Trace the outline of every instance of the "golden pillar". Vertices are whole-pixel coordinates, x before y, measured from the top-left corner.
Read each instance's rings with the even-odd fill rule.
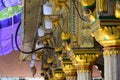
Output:
[[[91,49],[90,48],[88,49],[83,48],[85,49],[80,50],[82,49],[74,50],[73,49],[73,53],[69,56],[71,56],[71,59],[73,63],[77,69],[77,80],[91,80],[92,79],[91,75],[92,77],[91,70],[92,72],[92,67],[97,58],[98,58],[99,54],[99,50]]]
[[[101,22],[99,26],[101,27],[94,27],[92,31],[93,31],[93,35],[98,42],[104,47],[104,53],[103,51],[104,59],[104,72],[105,70],[104,74],[105,78],[104,80],[120,80],[120,68],[119,70],[120,65],[119,60],[120,62],[120,25],[119,27],[120,23],[119,25],[120,21],[118,20],[112,20],[111,22],[107,23],[110,26],[105,26],[106,22],[108,21],[104,22],[99,21]],[[113,24],[112,25],[114,24],[114,26],[112,26],[109,24]],[[104,23],[104,25],[102,24]]]
[[[66,80],[76,80],[77,74],[76,73],[76,69],[74,65],[73,65],[71,60],[69,59],[71,58],[65,57],[67,58],[63,58],[62,61],[62,68],[65,73],[66,77]]]

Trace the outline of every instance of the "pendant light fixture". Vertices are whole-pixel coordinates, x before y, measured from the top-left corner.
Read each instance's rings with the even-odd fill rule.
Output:
[[[43,14],[46,15],[51,15],[52,13],[52,6],[53,5],[49,4],[48,0],[47,0],[45,4],[43,6]]]
[[[45,31],[40,27],[39,29],[38,27],[38,36],[41,37],[45,35]]]
[[[52,29],[52,20],[48,19],[46,20],[45,21],[45,28],[48,29]]]

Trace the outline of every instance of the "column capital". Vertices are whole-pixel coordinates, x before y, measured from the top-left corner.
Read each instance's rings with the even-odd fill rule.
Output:
[[[82,50],[78,49],[77,50],[73,50],[73,52],[71,56],[71,59],[73,63],[73,65],[75,65],[78,70],[79,68],[82,69],[87,69],[88,70],[89,69],[91,65],[93,65],[97,58],[98,58],[100,51],[98,50],[88,49],[84,50],[86,49]]]
[[[71,60],[69,59],[71,58],[65,57],[62,59],[62,68],[66,75],[67,76],[75,76],[76,74],[76,67],[73,65]]]
[[[92,71],[91,69],[78,69],[77,72],[80,73],[78,72],[83,73],[88,73]]]
[[[114,54],[115,55],[119,54],[120,48],[120,47],[116,46],[118,47],[105,47],[104,50],[103,55],[105,56]]]
[[[120,33],[120,25],[115,25],[115,23],[113,27],[113,25],[101,25],[99,22],[98,27],[96,27],[96,28],[92,30],[92,34],[94,38],[95,36],[95,38],[101,45],[105,47],[110,46],[120,46],[120,35],[119,37]]]

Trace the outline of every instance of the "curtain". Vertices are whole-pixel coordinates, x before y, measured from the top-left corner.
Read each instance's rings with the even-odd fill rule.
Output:
[[[16,30],[21,19],[21,13],[20,13],[16,15],[14,15],[14,16],[0,21],[0,56],[5,55],[9,53],[13,50],[17,50],[15,43],[15,36]],[[21,29],[20,29],[17,36],[18,36],[18,37],[17,41],[19,46],[20,48],[21,39],[20,35]]]

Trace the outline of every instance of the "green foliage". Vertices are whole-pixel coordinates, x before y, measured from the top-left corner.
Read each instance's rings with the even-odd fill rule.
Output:
[[[0,11],[0,20],[13,16],[15,14],[20,13],[18,12],[22,11],[22,7],[20,6],[16,6],[12,7],[6,8],[4,10]]]

